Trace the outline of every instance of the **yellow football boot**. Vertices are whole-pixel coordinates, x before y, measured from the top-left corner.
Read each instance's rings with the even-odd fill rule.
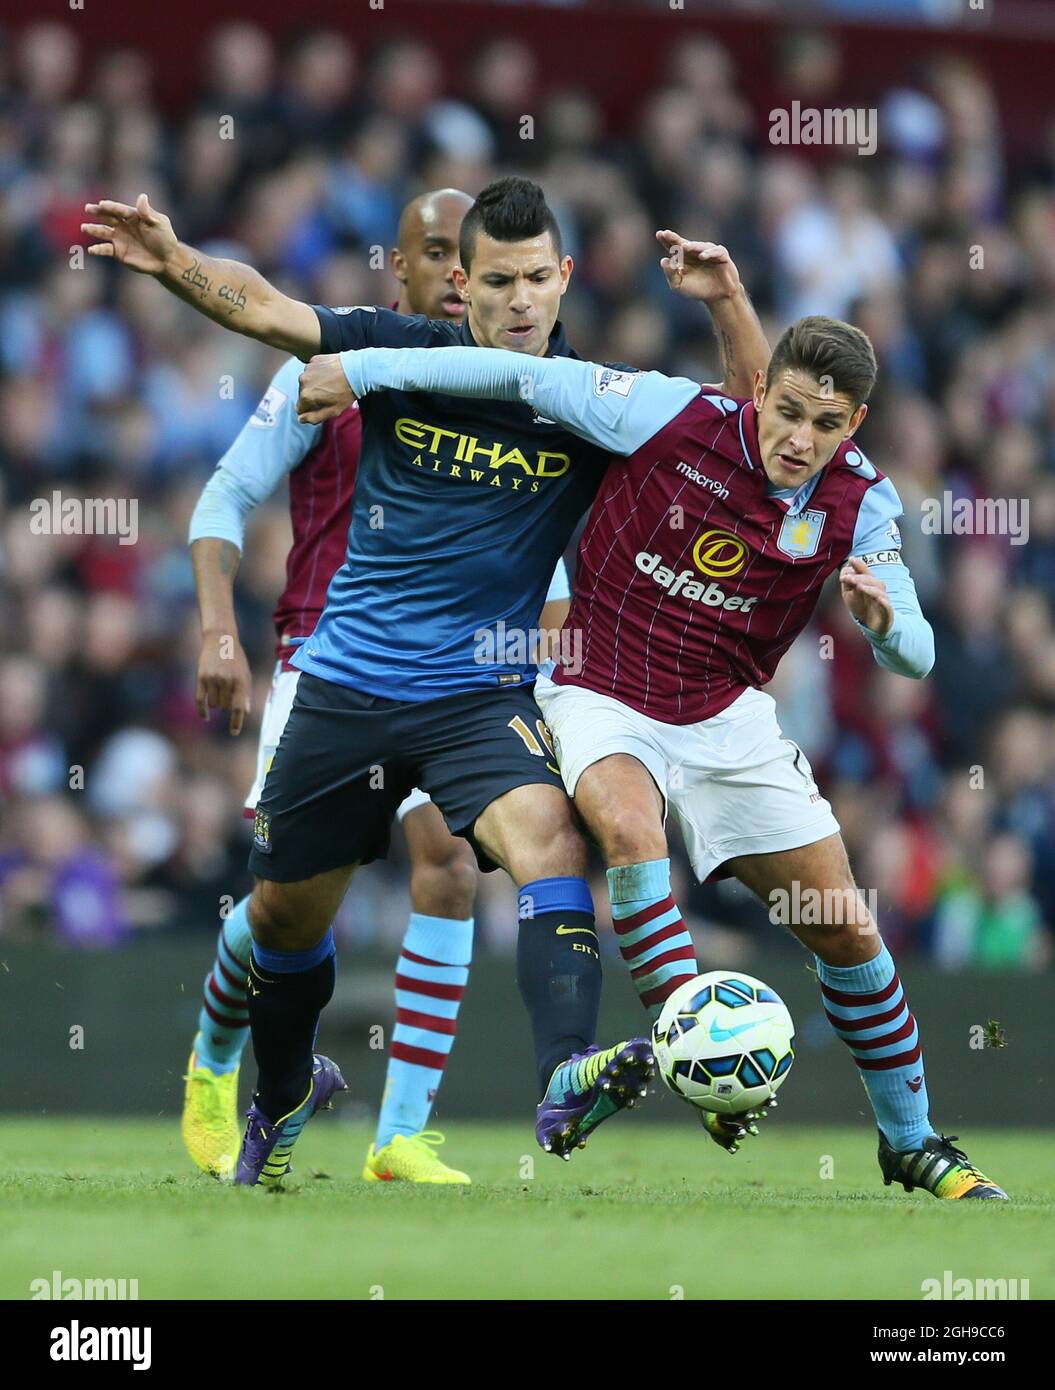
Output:
[[[217,1178],[228,1179],[232,1177],[237,1160],[241,1138],[237,1115],[238,1067],[227,1073],[217,1073],[197,1061],[196,1052],[192,1050],[188,1067],[181,1123],[182,1138],[189,1155],[199,1169]]]
[[[444,1184],[470,1184],[469,1175],[444,1165],[434,1149],[445,1142],[445,1136],[439,1131],[423,1131],[410,1137],[397,1134],[376,1153],[373,1144],[369,1148],[362,1176],[366,1181],[403,1181]]]
[[[905,1152],[894,1151],[880,1130],[879,1161],[885,1185],[900,1181],[906,1192],[912,1192],[915,1187],[923,1188],[939,1199],[952,1200],[974,1199],[1009,1200],[1007,1193],[993,1181],[973,1166],[965,1153],[954,1145],[958,1136],[930,1135],[919,1149]]]

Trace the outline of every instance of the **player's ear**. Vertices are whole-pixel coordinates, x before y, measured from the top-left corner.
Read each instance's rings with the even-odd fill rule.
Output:
[[[402,285],[407,283],[407,274],[406,257],[399,247],[393,247],[390,252],[390,268],[396,280]]]
[[[862,403],[851,417],[845,438],[851,438],[863,421],[868,412],[868,407],[866,403]]]
[[[560,262],[560,273],[562,285],[561,292],[562,295],[566,292],[574,266],[573,258],[569,255],[565,255]]]
[[[761,410],[764,402],[766,391],[766,382],[764,372],[760,369],[756,369],[754,376],[753,391],[753,403],[757,411]]]
[[[469,285],[468,276],[464,269],[460,264],[456,264],[452,269],[451,274],[452,281],[456,290],[465,302],[469,302],[469,297],[468,293]]]

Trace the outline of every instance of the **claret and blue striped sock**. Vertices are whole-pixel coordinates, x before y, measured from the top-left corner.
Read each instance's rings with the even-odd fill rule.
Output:
[[[412,912],[396,969],[396,1018],[375,1142],[378,1151],[398,1133],[409,1137],[425,1129],[456,1033],[458,1014],[468,977],[472,951],[474,919],[455,920]]]
[[[920,1037],[889,951],[883,945],[878,955],[866,962],[850,967],[831,966],[816,958],[827,1019],[839,1037],[847,1044],[856,1063],[880,1128],[893,1149],[904,1151],[920,1148],[924,1140],[934,1132],[928,1117],[928,1101]]]
[[[206,979],[195,1044],[195,1055],[198,1063],[219,1074],[230,1072],[238,1066],[250,1032],[246,985],[252,941],[247,912],[248,896],[236,905],[220,931],[214,964]]]
[[[628,967],[642,1003],[655,1021],[667,998],[684,983],[699,974],[693,942],[670,891],[670,859],[666,858],[607,869],[607,874],[613,921],[622,956]]]

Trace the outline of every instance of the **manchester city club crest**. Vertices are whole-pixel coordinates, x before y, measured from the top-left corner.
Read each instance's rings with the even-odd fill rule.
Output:
[[[793,558],[810,558],[816,554],[826,515],[825,511],[813,510],[805,510],[797,515],[789,515],[784,518],[777,540],[777,548],[783,553]]]
[[[259,853],[271,853],[270,830],[270,819],[268,813],[261,808],[257,807],[254,820],[254,845]]]

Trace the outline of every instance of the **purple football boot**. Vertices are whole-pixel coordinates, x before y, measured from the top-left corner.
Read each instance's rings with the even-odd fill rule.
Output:
[[[263,1115],[254,1101],[248,1112],[248,1121],[238,1160],[235,1183],[241,1185],[274,1185],[291,1172],[291,1151],[307,1121],[320,1109],[332,1109],[332,1098],[335,1092],[348,1089],[340,1070],[334,1062],[323,1056],[315,1054],[311,1092],[303,1103],[283,1119],[274,1124]]]
[[[594,1045],[583,1054],[576,1054],[555,1069],[544,1097],[537,1109],[536,1137],[540,1147],[567,1160],[571,1149],[584,1147],[587,1138],[598,1125],[621,1109],[633,1107],[647,1092],[647,1084],[655,1074],[653,1048],[650,1038],[634,1038],[602,1051]]]

